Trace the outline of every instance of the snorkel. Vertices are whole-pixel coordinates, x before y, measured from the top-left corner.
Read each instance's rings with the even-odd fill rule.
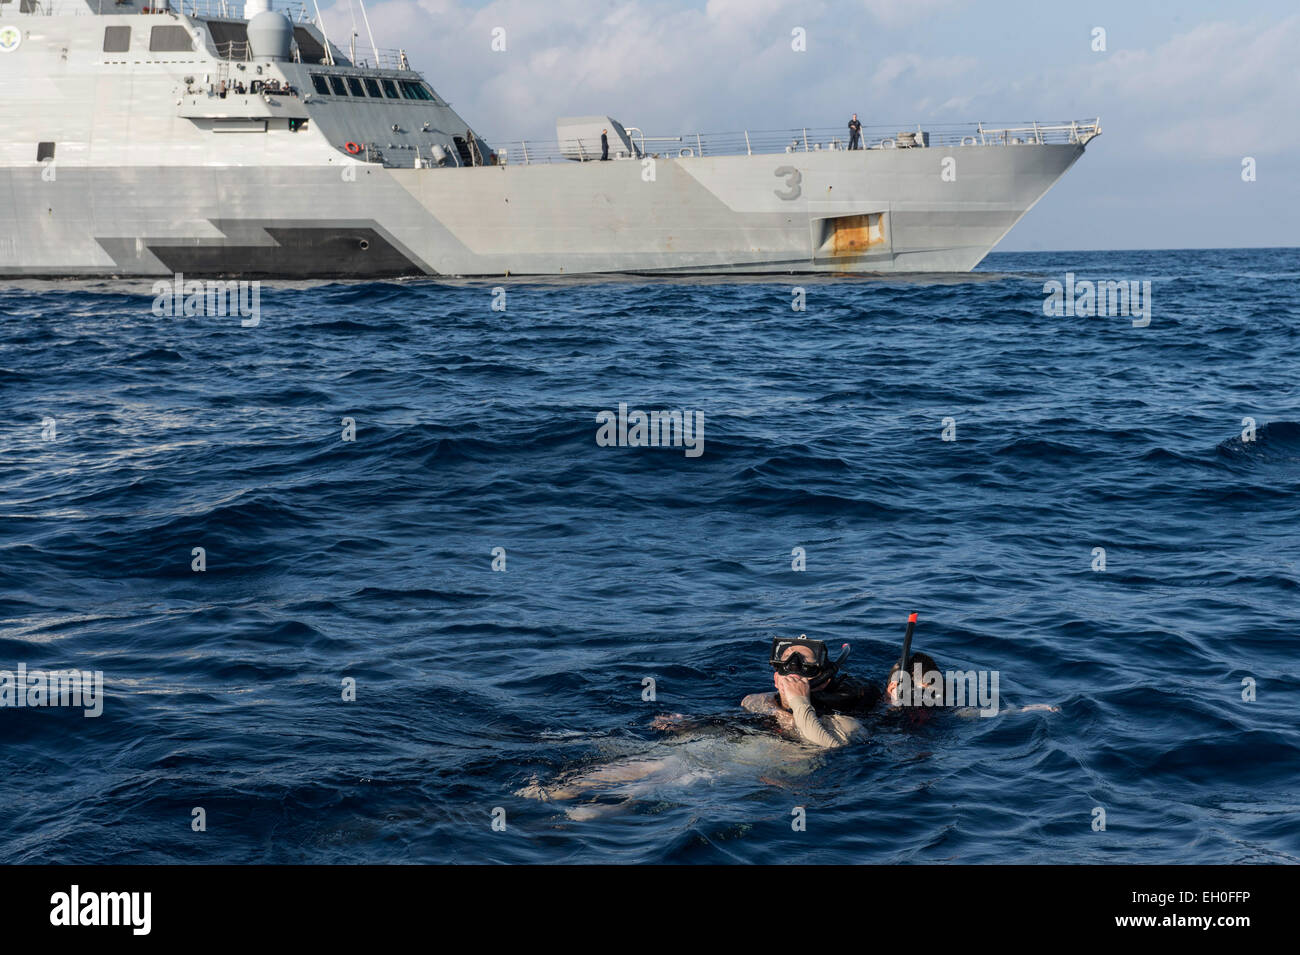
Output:
[[[901,686],[902,675],[907,673],[907,668],[910,661],[910,649],[918,613],[912,612],[909,617],[903,644],[902,654],[896,666],[898,675],[896,684],[892,678],[889,682],[894,688],[889,694],[891,705],[902,705]]]

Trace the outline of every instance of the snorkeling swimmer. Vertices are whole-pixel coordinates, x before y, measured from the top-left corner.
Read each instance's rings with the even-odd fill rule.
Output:
[[[923,700],[925,706],[951,706],[957,701],[948,697],[948,685],[935,660],[925,653],[910,651],[917,617],[917,613],[911,613],[905,634],[902,654],[889,673],[885,694],[890,707],[902,707],[908,705],[907,698],[911,695],[913,707]],[[1059,711],[1059,707],[1043,704],[1033,704],[1022,707],[1010,707],[999,710],[997,700],[997,674],[993,673],[993,707],[987,711],[973,707],[957,707],[958,714],[963,716],[992,715],[998,712]]]
[[[838,672],[848,653],[830,663],[824,643],[802,637],[797,640],[774,638],[769,662],[773,665],[776,692],[746,696],[741,705],[752,714],[774,718],[782,729],[798,737],[798,743],[771,731],[768,719],[725,717],[688,718],[680,713],[657,716],[650,726],[684,738],[595,767],[585,767],[544,785],[536,779],[516,792],[517,796],[545,801],[572,801],[597,793],[605,801],[571,806],[564,811],[571,820],[588,820],[624,809],[639,798],[706,781],[728,771],[762,772],[762,779],[782,773],[806,773],[815,758],[804,743],[823,749],[843,746],[862,735],[863,723],[845,713],[869,709],[881,697],[878,688],[866,686]]]
[[[797,639],[774,638],[770,657],[776,693],[749,694],[740,703],[749,712],[774,716],[783,729],[796,732],[803,741],[822,748],[842,747],[863,734],[863,723],[841,712],[828,712],[833,709],[865,709],[875,702],[876,695],[867,687],[839,674],[838,669],[847,657],[847,650],[833,663],[829,662],[825,643],[802,636]]]
[[[905,690],[900,673],[907,675],[907,682],[912,683],[918,690],[922,686],[925,675],[939,672],[937,662],[930,656],[921,652],[911,653],[912,641],[918,614],[914,613],[910,614],[904,638],[902,653],[899,659],[892,667],[887,680],[886,695],[890,706],[896,707],[905,705]],[[938,704],[943,706],[947,702],[943,695],[943,685],[941,679],[938,684],[939,699]]]
[[[857,717],[873,710],[884,697],[894,706],[904,707],[916,670],[930,683],[939,666],[930,656],[910,649],[916,618],[914,613],[909,620],[902,656],[893,664],[884,693],[879,686],[855,680],[842,671],[848,647],[832,662],[822,640],[773,638],[769,657],[775,691],[746,695],[740,704],[751,716],[739,718],[734,714],[689,718],[680,713],[656,716],[650,727],[679,737],[670,741],[636,744],[635,749],[601,764],[576,767],[544,783],[535,777],[514,794],[524,798],[567,803],[564,813],[572,820],[592,819],[631,808],[638,800],[669,794],[718,779],[751,774],[768,783],[774,775],[802,776],[815,768],[821,757],[815,750],[843,747],[865,736],[865,727]],[[924,722],[931,715],[925,707],[906,707],[909,718]],[[943,679],[936,681],[940,701],[949,703]],[[957,707],[959,715],[974,715],[982,711],[969,707]],[[783,732],[772,733],[772,719]],[[1037,705],[1023,710],[1057,708]]]

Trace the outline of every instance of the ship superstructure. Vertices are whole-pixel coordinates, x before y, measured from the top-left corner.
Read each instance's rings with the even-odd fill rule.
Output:
[[[488,144],[399,52],[332,43],[314,13],[299,5],[269,9],[267,2],[132,0],[0,0],[0,274],[54,276],[212,276],[343,277],[417,275],[788,272],[936,272],[969,270],[1069,168],[1100,129],[1098,122],[868,132],[865,150],[847,150],[843,134],[821,130],[652,137],[603,115],[559,120],[556,141]],[[607,135],[609,161],[602,161],[601,131]]]

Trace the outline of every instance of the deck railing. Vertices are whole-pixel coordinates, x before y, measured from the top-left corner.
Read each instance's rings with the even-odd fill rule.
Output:
[[[850,144],[847,128],[799,128],[771,131],[745,131],[722,133],[693,133],[667,137],[648,137],[635,127],[626,128],[633,147],[630,152],[618,139],[610,137],[610,159],[656,157],[679,158],[749,154],[771,154],[847,150]],[[862,150],[906,148],[945,148],[1062,144],[1085,144],[1100,132],[1100,119],[1046,123],[1034,122],[993,126],[982,123],[901,127],[897,125],[863,126]],[[508,162],[526,164],[600,159],[599,145],[590,139],[561,142],[551,140],[497,141],[498,156],[504,151]]]
[[[404,49],[373,49],[368,47],[358,46],[352,54],[353,60],[353,65],[359,68],[367,68],[400,71],[411,71],[408,57]]]
[[[153,2],[137,4],[135,8],[142,13],[173,13],[209,19],[230,20],[244,19],[245,0],[157,0]],[[123,10],[127,5],[116,0],[90,0],[89,6],[84,0],[14,0],[14,4],[21,7],[20,12],[51,16],[97,15],[130,12],[130,8]],[[309,0],[273,0],[271,9],[282,13],[294,22],[315,23],[314,13],[310,11]]]
[[[190,16],[214,19],[247,19],[244,15],[245,5],[244,0],[170,0],[170,7],[175,12]],[[314,15],[309,12],[309,4],[300,0],[273,0],[271,6],[273,11],[281,13],[294,22],[314,22]],[[162,0],[157,0],[158,4],[162,6]]]

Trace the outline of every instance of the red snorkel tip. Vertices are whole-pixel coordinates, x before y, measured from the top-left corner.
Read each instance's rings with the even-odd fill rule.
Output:
[[[917,612],[912,612],[909,617],[909,622],[914,624],[917,620]]]

